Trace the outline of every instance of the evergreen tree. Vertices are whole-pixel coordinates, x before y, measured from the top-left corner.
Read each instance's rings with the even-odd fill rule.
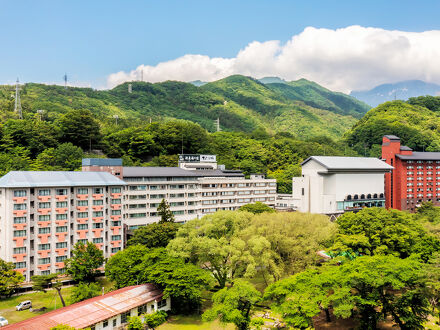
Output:
[[[157,209],[158,216],[159,214],[161,218],[159,222],[159,223],[174,222],[175,220],[174,216],[170,209],[170,207],[169,205],[165,199],[162,199],[162,200]]]

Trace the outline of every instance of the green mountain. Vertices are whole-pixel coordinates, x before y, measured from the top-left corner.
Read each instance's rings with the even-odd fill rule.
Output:
[[[70,87],[66,89],[60,86],[30,83],[21,87],[21,97],[24,116],[34,116],[39,109],[44,110],[44,117],[50,121],[71,109],[89,109],[102,122],[113,121],[116,115],[120,123],[138,121],[145,122],[169,119],[173,118],[190,120],[211,131],[215,130],[214,120],[220,118],[221,130],[249,132],[261,127],[273,132],[288,132],[301,139],[324,135],[334,138],[338,138],[355,123],[357,115],[361,113],[361,107],[356,108],[354,99],[342,94],[329,91],[314,83],[304,81],[292,82],[285,84],[264,84],[253,78],[237,75],[199,86],[189,83],[170,81],[161,83],[131,82],[131,93],[129,93],[129,83],[122,84],[110,90],[98,90]],[[3,119],[13,117],[14,99],[12,95],[14,91],[14,86],[0,86],[0,113]],[[288,86],[287,90],[278,85]]]
[[[400,137],[403,144],[409,146],[415,150],[436,151],[440,150],[440,97],[427,96],[411,99],[407,102],[401,101],[392,101],[384,103],[369,111],[362,119],[358,121],[354,127],[345,134],[345,140],[361,154],[365,153],[374,156],[379,156],[381,152],[382,135],[392,134]]]
[[[309,81],[305,79],[300,79],[300,80],[283,83],[272,83],[266,84],[269,88],[281,94],[287,99],[295,101],[301,101],[312,107],[328,110],[339,114],[350,115],[359,118],[363,116],[371,107],[364,103],[352,97],[345,94],[331,91],[321,86],[314,82]]]

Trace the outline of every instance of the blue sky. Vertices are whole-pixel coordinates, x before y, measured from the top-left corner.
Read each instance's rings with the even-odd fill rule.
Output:
[[[354,25],[392,30],[419,32],[439,29],[438,14],[440,10],[440,1],[343,1],[339,0],[305,1],[207,1],[121,1],[82,1],[78,0],[72,1],[12,1],[0,0],[0,26],[2,33],[0,53],[0,84],[13,83],[18,75],[21,81],[62,83],[62,77],[66,71],[71,80],[79,84],[89,84],[94,87],[106,87],[108,75],[121,71],[128,72],[141,65],[152,66],[190,54],[201,54],[209,57],[234,58],[238,52],[254,41],[264,42],[277,39],[282,45],[309,26],[333,30]]]

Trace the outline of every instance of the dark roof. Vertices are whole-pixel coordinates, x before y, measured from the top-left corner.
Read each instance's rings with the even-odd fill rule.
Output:
[[[65,324],[80,329],[85,328],[97,323],[115,316],[149,302],[162,298],[163,292],[152,284],[149,283],[140,285],[127,287],[99,296],[65,307],[7,326],[1,329],[34,330],[48,330],[59,324]]]
[[[241,171],[229,170],[187,170],[177,167],[123,167],[123,177],[226,177],[243,177],[244,175]]]
[[[400,149],[402,151],[411,151],[414,150],[409,147],[405,146],[401,146]]]
[[[400,138],[394,135],[386,135],[383,137],[385,137],[391,140],[399,140],[400,142]]]
[[[82,165],[85,166],[122,166],[122,159],[118,158],[85,158],[83,159],[82,160]]]
[[[440,160],[440,152],[413,152],[411,153],[413,154],[409,155],[396,154],[396,158],[397,157],[403,160]]]

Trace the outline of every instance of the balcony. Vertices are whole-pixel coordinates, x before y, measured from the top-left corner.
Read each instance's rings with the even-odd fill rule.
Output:
[[[15,237],[12,239],[16,242],[15,247],[23,247],[24,245],[24,241],[28,238],[25,236],[21,237]]]
[[[24,203],[27,199],[28,198],[24,196],[22,197],[13,197],[12,200],[16,203],[20,203],[20,204]]]
[[[92,206],[93,211],[102,211],[104,207],[104,205],[96,205]]]
[[[89,196],[88,194],[77,194],[76,197],[77,199],[82,200],[87,200]]]
[[[89,229],[84,229],[86,230],[77,230],[77,235],[78,235],[80,239],[85,239],[87,238],[88,230]]]
[[[81,212],[84,212],[88,210],[88,206],[77,206],[76,209]]]
[[[96,199],[94,200],[99,199],[103,199],[103,196],[105,195],[101,194],[92,194],[93,199]]]
[[[55,209],[56,213],[61,214],[65,214],[68,210],[68,208],[57,208]]]
[[[25,223],[19,223],[17,224],[13,224],[14,230],[24,230],[26,228],[27,224]]]
[[[55,198],[59,201],[66,201],[68,197],[67,195],[56,195]]]
[[[37,209],[38,213],[42,215],[46,215],[50,213],[51,211],[51,209],[50,208],[46,208],[42,209],[44,208],[39,209],[41,208]]]
[[[65,220],[55,220],[55,224],[58,226],[65,226],[67,224],[68,220],[67,219]]]
[[[38,234],[38,236],[36,236],[40,239],[40,243],[43,244],[48,243],[49,237],[52,235],[49,233],[45,234]]]
[[[51,198],[51,196],[38,196],[38,200],[42,202],[48,202]]]
[[[66,240],[66,236],[69,234],[66,232],[57,232],[59,233],[55,233],[56,238],[57,236],[58,242],[65,242]]]
[[[21,217],[27,214],[27,210],[13,210],[13,212],[14,216]]]
[[[48,221],[38,221],[37,223],[38,227],[46,227],[50,226],[51,221],[50,220]]]
[[[77,220],[76,218],[77,222],[83,224],[88,222],[89,218],[77,218]]]
[[[110,194],[111,198],[116,199],[121,198],[122,194],[123,193],[112,193]]]
[[[24,259],[27,255],[27,253],[23,253],[19,254],[13,254],[13,258],[15,259],[15,262],[20,262],[24,261]]]
[[[37,252],[40,258],[44,258],[48,257],[51,252],[51,250],[38,250]]]
[[[92,231],[94,234],[94,238],[100,238],[102,235],[102,233],[104,229],[102,228],[95,228],[97,229],[92,229]]]

